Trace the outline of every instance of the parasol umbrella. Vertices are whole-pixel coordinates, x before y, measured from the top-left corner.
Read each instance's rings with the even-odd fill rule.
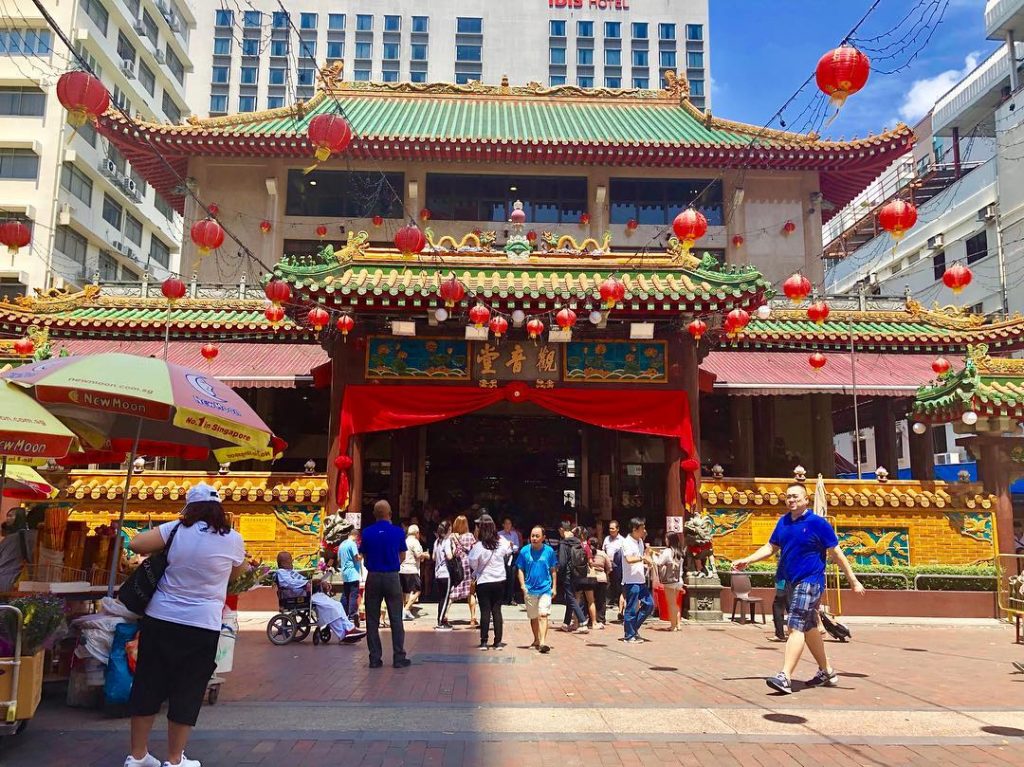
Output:
[[[220,460],[273,460],[285,446],[245,401],[236,392],[213,376],[155,358],[123,354],[99,354],[86,356],[58,358],[23,366],[2,374],[5,379],[30,391],[36,403],[68,425],[91,449],[127,454],[127,470],[118,528],[123,524],[136,457],[144,450],[145,455],[170,455],[202,459],[211,451]],[[108,585],[108,594],[112,595],[122,542],[118,535]]]
[[[35,500],[49,498],[53,488],[26,464],[64,457],[76,444],[75,434],[57,418],[22,390],[0,380],[0,496],[25,500]]]

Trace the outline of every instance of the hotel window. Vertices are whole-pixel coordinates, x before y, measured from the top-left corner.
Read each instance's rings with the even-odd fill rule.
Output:
[[[267,103],[268,109],[273,109],[280,108],[284,106],[284,96],[268,96]]]
[[[165,47],[164,53],[166,64],[169,70],[178,82],[183,84],[184,76],[184,65],[174,52],[171,49],[169,43]]]
[[[169,264],[170,260],[170,248],[154,235],[151,235],[149,259],[166,268]]]
[[[605,77],[605,87],[610,88],[617,89],[621,88],[621,77]]]
[[[579,76],[577,79],[577,85],[582,88],[594,88],[594,78],[591,76]]]
[[[344,42],[338,41],[328,41],[327,46],[327,56],[328,60],[339,60],[344,58]]]
[[[86,262],[86,257],[88,244],[85,238],[67,226],[60,225],[56,229],[54,237],[54,248],[68,258],[84,267]]]
[[[368,42],[357,42],[355,46],[355,59],[368,59],[372,58],[372,43]]]
[[[215,84],[225,84],[229,82],[229,67],[225,66],[212,66],[211,82]]]
[[[233,27],[233,12],[229,10],[219,9],[215,11],[215,27]]]
[[[481,46],[477,45],[456,45],[456,61],[463,62],[472,62],[477,63],[481,61]]]
[[[594,63],[594,49],[584,49],[582,48],[577,50],[577,64],[581,66],[592,66]]]
[[[550,65],[566,65],[566,48],[550,48]]]
[[[118,203],[108,194],[104,193],[103,197],[102,214],[102,218],[108,223],[120,232],[122,227],[123,213],[123,207]]]
[[[457,34],[482,34],[482,18],[471,18],[459,17],[457,20]]]
[[[648,24],[644,22],[632,22],[632,38],[635,40],[646,40],[648,37]]]
[[[549,35],[552,37],[566,37],[566,22],[563,20],[551,20],[549,23]]]
[[[214,55],[231,55],[232,38],[221,38],[219,37],[214,39]]]
[[[161,195],[157,194],[154,197],[154,207],[167,221],[173,224],[174,222],[174,211],[166,200]]]
[[[141,222],[129,213],[125,213],[125,219],[123,232],[126,238],[141,247],[143,232],[143,227]]]
[[[118,280],[118,264],[114,257],[108,253],[100,251],[99,255],[98,268],[100,279],[105,282],[111,282]]]
[[[286,85],[286,69],[278,67],[269,68],[269,85]]]
[[[260,53],[260,39],[256,38],[248,38],[242,40],[242,56],[258,56]]]
[[[170,122],[176,124],[181,122],[182,113],[180,108],[175,103],[169,91],[165,90],[162,95],[162,108],[165,114],[168,118]]]
[[[410,81],[413,83],[426,83],[426,72],[420,72],[414,71],[410,73]]]
[[[401,219],[404,215],[401,201],[395,199],[392,190],[405,188],[405,178],[403,173],[385,173],[383,182],[379,171],[335,171],[315,170],[308,174],[299,169],[289,170],[286,205],[286,215],[295,216],[365,218],[378,214],[386,218]]]
[[[355,81],[366,82],[370,80],[370,74],[371,74],[369,69],[354,69],[354,77]]]
[[[659,52],[660,66],[663,68],[676,68],[676,51],[672,50],[665,50]]]
[[[287,29],[290,27],[289,16],[286,12],[280,11],[274,11],[272,15],[272,27],[275,29]]]
[[[317,45],[316,40],[302,40],[300,43],[300,55],[304,58],[316,58],[316,49]]]
[[[428,16],[412,16],[412,33],[427,33],[429,28]]]
[[[659,26],[659,40],[666,41],[676,41],[676,25],[673,23],[661,23]]]
[[[129,61],[134,63],[136,56],[136,49],[130,42],[123,32],[119,32],[116,50],[119,57],[122,61]]]
[[[466,85],[475,80],[478,79],[478,75],[472,73],[460,72],[455,72],[455,83],[461,85]]]
[[[34,88],[2,87],[0,91],[0,115],[15,116],[32,116],[41,117],[44,113],[46,96],[43,92]]]
[[[398,77],[399,73],[397,70],[382,70],[382,81],[386,83],[394,83],[398,81]]]
[[[690,79],[690,90],[691,96],[698,97],[705,97],[705,81],[701,79]]]
[[[345,30],[346,22],[346,14],[339,14],[333,13],[328,15],[328,30],[333,31],[341,31]]]
[[[566,75],[551,75],[549,78],[549,83],[550,87],[563,86],[566,84]]]
[[[0,55],[15,56],[25,56],[34,55],[47,56],[52,52],[51,45],[51,32],[47,29],[6,29],[0,31]]]
[[[608,66],[621,66],[621,49],[605,49],[605,64]]]
[[[103,34],[106,35],[109,21],[109,14],[100,0],[83,0],[82,5],[89,17]]]
[[[239,97],[239,112],[252,112],[256,111],[256,96],[248,95],[243,95]]]
[[[151,95],[155,95],[155,75],[144,62],[140,60],[137,73],[138,79],[146,91]]]
[[[243,85],[255,85],[258,81],[258,68],[254,66],[246,66],[240,68],[240,83]]]
[[[62,164],[61,175],[61,186],[89,206],[91,206],[93,187],[93,182],[87,175],[73,164],[74,163],[66,162]]]
[[[594,35],[594,23],[591,21],[577,21],[577,38],[592,38]]]
[[[647,67],[649,64],[649,53],[645,50],[634,50],[632,53],[632,65],[635,67]]]
[[[314,13],[300,13],[300,29],[305,30],[313,30],[317,28],[318,14]]]
[[[288,56],[289,50],[289,42],[286,38],[285,40],[271,40],[271,56],[282,57]]]
[[[506,222],[516,199],[523,201],[528,222],[537,224],[578,222],[580,215],[587,209],[587,182],[585,177],[550,177],[499,175],[484,175],[431,173],[427,175],[426,204],[435,219],[449,221],[475,221]]]
[[[390,61],[395,61],[399,59],[400,49],[399,43],[383,43],[383,60]]]
[[[257,10],[246,10],[243,15],[243,25],[247,28],[260,28],[262,21],[262,13]]]
[[[649,78],[641,77],[633,77],[633,88],[638,89],[644,90],[649,89]]]
[[[397,15],[384,15],[384,32],[399,32],[401,29],[401,17]]]
[[[703,26],[699,24],[686,24],[686,39],[689,41],[703,41]]]
[[[968,264],[972,264],[984,258],[988,255],[987,235],[986,231],[982,231],[966,240],[966,260]]]
[[[411,60],[419,62],[427,61],[428,48],[427,44],[421,43],[415,43],[411,45]]]
[[[704,56],[703,52],[698,51],[696,52],[687,52],[687,67],[695,69],[704,68]]]
[[[688,201],[699,197],[702,203],[698,209],[704,214],[710,226],[721,226],[723,222],[722,189],[720,181],[711,182],[706,179],[680,179],[664,180],[612,178],[609,187],[610,209],[610,223],[615,224],[626,224],[631,218],[644,225],[667,225],[682,211]]]
[[[34,179],[38,178],[39,157],[29,149],[0,149],[0,178],[15,179]]]
[[[227,104],[228,96],[221,94],[212,94],[210,100],[210,113],[225,113],[227,110]]]
[[[153,45],[156,45],[159,33],[157,25],[155,21],[147,11],[142,11],[142,22],[145,33]]]
[[[312,86],[314,82],[314,70],[307,67],[299,68],[297,75],[297,84],[301,86]]]
[[[357,25],[356,27],[357,31],[372,31],[373,27],[373,15],[359,14],[357,17]]]
[[[604,35],[606,39],[621,39],[621,22],[605,22],[604,29]]]

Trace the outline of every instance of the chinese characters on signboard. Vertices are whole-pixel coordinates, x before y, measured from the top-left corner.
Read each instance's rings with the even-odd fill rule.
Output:
[[[472,348],[472,364],[473,378],[482,381],[558,381],[560,374],[561,364],[561,351],[558,345],[527,341],[506,341],[500,344],[492,342],[475,343]]]

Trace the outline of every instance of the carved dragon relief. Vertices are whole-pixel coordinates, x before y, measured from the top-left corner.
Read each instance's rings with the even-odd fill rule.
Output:
[[[96,285],[86,285],[83,290],[73,293],[63,288],[35,289],[36,297],[19,296],[14,299],[15,305],[20,308],[42,314],[55,313],[83,306],[95,301],[100,292],[100,287]]]
[[[459,242],[449,235],[445,235],[435,240],[433,229],[425,228],[424,235],[431,250],[452,252],[467,251],[480,251],[488,253],[493,252],[493,247],[497,239],[496,231],[482,231],[467,233]]]
[[[598,242],[595,238],[587,238],[580,242],[570,235],[559,235],[549,232],[541,232],[540,241],[545,252],[567,252],[583,254],[600,254],[610,252],[612,238],[609,232],[604,233],[602,241]]]
[[[979,375],[998,376],[1007,376],[1024,377],[1024,359],[1019,359],[1000,357],[994,358],[989,355],[989,348],[986,343],[968,347],[967,352],[968,361],[973,364]]]

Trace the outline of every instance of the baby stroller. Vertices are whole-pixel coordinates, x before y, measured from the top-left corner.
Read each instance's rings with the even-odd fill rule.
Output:
[[[279,612],[271,618],[267,625],[266,632],[269,641],[276,646],[283,646],[291,642],[303,642],[312,632],[314,645],[327,644],[331,637],[329,626],[318,628],[318,618],[309,593],[299,595],[287,594],[277,586]]]

